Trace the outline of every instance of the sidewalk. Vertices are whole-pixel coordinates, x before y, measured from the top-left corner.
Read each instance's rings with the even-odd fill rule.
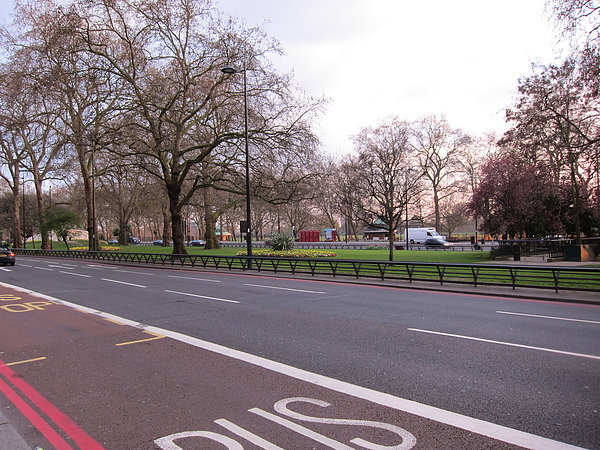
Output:
[[[0,410],[0,449],[15,450],[31,450],[31,449],[26,442],[17,432]],[[0,401],[0,407],[7,407]]]

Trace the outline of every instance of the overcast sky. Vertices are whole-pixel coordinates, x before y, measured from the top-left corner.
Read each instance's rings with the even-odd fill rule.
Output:
[[[218,9],[244,20],[248,26],[261,25],[268,34],[281,42],[286,54],[276,59],[275,64],[282,72],[294,71],[296,82],[309,93],[329,98],[331,102],[317,129],[326,151],[339,156],[352,151],[351,137],[363,127],[375,125],[388,116],[395,115],[402,119],[413,120],[428,114],[445,115],[451,126],[478,135],[488,131],[504,132],[504,110],[512,104],[519,76],[531,74],[531,62],[551,63],[556,59],[553,27],[544,14],[544,0],[430,0],[426,1],[396,0],[214,0]],[[3,18],[12,8],[12,0],[0,0],[0,6]]]
[[[452,126],[477,135],[491,130],[500,133],[505,130],[504,110],[512,104],[519,76],[531,74],[531,62],[551,63],[555,60],[553,27],[544,13],[544,0],[429,0],[425,2],[410,0],[218,0],[219,9],[245,19],[248,26],[263,25],[270,35],[279,39],[287,53],[277,64],[283,70],[293,70],[297,81],[309,92],[330,98],[332,102],[320,123],[320,132],[326,150],[339,156],[352,150],[351,136],[365,126],[377,125],[383,118],[394,115],[409,121],[428,114],[445,115]]]

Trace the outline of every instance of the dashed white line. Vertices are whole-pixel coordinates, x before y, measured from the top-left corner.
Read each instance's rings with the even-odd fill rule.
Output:
[[[74,273],[72,272],[62,271],[58,271],[61,273],[71,275],[82,277],[86,277],[88,278],[92,276],[85,274]]]
[[[4,267],[0,267],[0,270],[8,272],[12,272],[14,270],[10,269]]]
[[[176,276],[170,275],[167,277],[172,278],[181,279],[192,280],[208,282],[221,283],[221,281],[220,280],[208,279],[192,277],[180,276]]]
[[[226,299],[212,297],[199,295],[198,294],[188,293],[176,291],[169,290],[165,290],[165,292],[170,293],[187,296],[211,300],[223,302],[234,303],[239,304],[240,302],[238,301]]]
[[[120,284],[136,287],[142,288],[146,288],[147,286],[137,284],[115,280],[105,278],[101,278],[102,281],[105,281]]]
[[[600,324],[600,321],[595,321],[579,319],[567,318],[564,317],[550,316],[531,314],[511,312],[501,311],[496,311],[497,314],[502,314],[531,317],[548,319],[557,320],[569,321],[587,323],[596,324]]]
[[[269,289],[282,290],[303,293],[325,294],[327,292],[317,291],[305,290],[289,288],[279,287],[275,286],[263,285],[249,284],[245,284],[245,286],[256,287]]]
[[[36,269],[49,271],[53,271],[53,269],[42,267],[35,267]]]
[[[125,273],[140,275],[155,275],[152,273],[142,272],[125,270],[113,269],[114,272]]]
[[[545,348],[513,343],[492,340],[467,336],[448,333],[412,328],[408,328],[408,330],[417,332],[437,335],[457,338],[495,344],[541,351],[566,355],[600,360],[600,356],[577,353]]]

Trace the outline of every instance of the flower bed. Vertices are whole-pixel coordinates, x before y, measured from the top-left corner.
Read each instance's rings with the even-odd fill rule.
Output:
[[[100,251],[121,251],[122,249],[123,248],[112,246],[106,247],[104,246],[100,248]],[[87,247],[73,247],[69,249],[75,251],[86,251],[90,249]]]
[[[298,249],[284,251],[272,250],[269,249],[265,250],[257,250],[253,252],[253,256],[285,257],[299,257],[310,258],[329,257],[333,257],[337,256],[336,254],[328,251],[320,250]],[[248,253],[245,251],[241,251],[236,254],[238,256],[244,256]]]

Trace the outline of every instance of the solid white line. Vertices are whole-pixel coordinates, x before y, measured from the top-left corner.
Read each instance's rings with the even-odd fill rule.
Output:
[[[183,279],[201,281],[218,283],[222,283],[221,282],[220,280],[206,279],[193,277],[179,276],[168,275],[169,278]]]
[[[181,295],[194,297],[211,300],[224,302],[235,303],[241,303],[238,301],[225,299],[206,296],[198,295],[199,294],[188,293],[176,291],[169,290],[165,290],[165,292]]]
[[[350,447],[338,441],[334,440],[288,420],[267,412],[258,408],[253,408],[248,411],[294,431],[327,446],[328,447],[337,450],[353,450],[353,447]]]
[[[118,316],[96,310],[33,291],[9,284],[0,282],[0,285],[20,291],[88,313],[94,314],[113,321],[163,335],[199,348],[255,365],[299,380],[372,402],[387,407],[412,414],[505,442],[514,445],[533,449],[556,450],[583,450],[582,448],[481,420],[380,392],[310,372],[264,358],[199,339],[183,334],[157,327],[147,325]]]
[[[240,437],[244,438],[253,444],[265,450],[284,450],[284,449],[266,440],[231,422],[225,419],[219,419],[214,421],[214,422]]]
[[[82,277],[91,277],[90,275],[84,274],[75,273],[71,272],[63,271],[58,271],[61,273],[71,275]]]
[[[509,346],[514,347],[529,349],[572,356],[576,356],[581,357],[600,360],[600,356],[590,355],[545,348],[512,343],[492,340],[448,333],[426,330],[412,328],[408,328],[409,331],[413,331],[443,336],[459,338],[463,339]]]
[[[325,294],[327,292],[316,291],[304,290],[288,288],[272,286],[264,285],[249,284],[245,284],[245,286],[256,287],[271,289],[290,291],[304,293],[306,293]]]
[[[496,313],[502,314],[522,316],[548,319],[568,321],[587,323],[596,324],[600,324],[600,321],[595,321],[578,319],[559,317],[554,316],[550,316],[531,314],[511,312],[501,311],[496,311]]]
[[[146,288],[147,286],[137,284],[126,282],[115,280],[103,278],[100,279],[103,281],[105,281],[120,284],[136,287],[142,288]]]

